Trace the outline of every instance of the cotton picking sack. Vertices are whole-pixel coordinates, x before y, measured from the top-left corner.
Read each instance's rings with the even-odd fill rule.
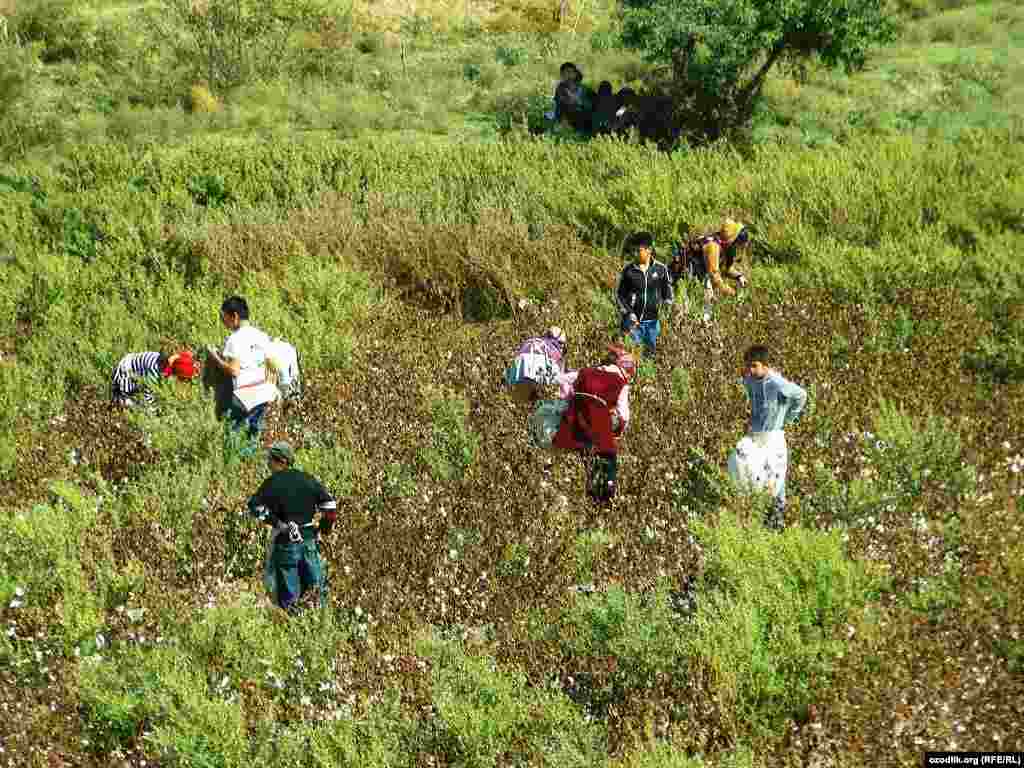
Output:
[[[728,471],[734,482],[741,488],[763,488],[768,482],[767,460],[767,453],[765,449],[754,442],[749,436],[745,436],[737,444],[736,448],[730,455],[728,461]]]
[[[293,400],[298,399],[301,394],[301,378],[298,361],[298,353],[294,346],[279,338],[275,338],[266,350],[268,363],[277,374],[277,384],[280,389],[284,399]]]
[[[775,494],[784,473],[786,459],[784,438],[781,432],[758,433],[755,437],[745,436],[740,440],[728,460],[728,471],[734,482],[743,490],[764,489],[770,493]]]
[[[528,428],[531,442],[538,447],[545,448],[550,448],[561,423],[562,416],[569,406],[568,400],[543,400],[538,402],[528,421]]]
[[[244,413],[248,413],[258,406],[275,401],[279,398],[281,393],[275,385],[271,383],[264,383],[240,388],[234,391],[234,398],[239,404]]]

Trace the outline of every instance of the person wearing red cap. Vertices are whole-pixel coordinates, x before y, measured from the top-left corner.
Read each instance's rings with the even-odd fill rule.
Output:
[[[111,399],[115,405],[129,407],[136,405],[139,398],[148,406],[154,405],[155,398],[148,384],[160,378],[176,377],[179,381],[191,381],[196,375],[198,368],[191,351],[187,349],[169,356],[162,352],[152,352],[130,353],[121,358],[113,372],[111,391]]]
[[[626,428],[630,416],[628,401],[630,384],[636,373],[636,360],[621,345],[612,345],[608,347],[609,354],[603,365],[584,368],[560,377],[563,396],[570,402],[552,443],[553,448],[586,454],[593,450],[605,468],[605,476],[596,483],[588,481],[588,490],[591,496],[600,502],[609,502],[616,493],[618,438]]]

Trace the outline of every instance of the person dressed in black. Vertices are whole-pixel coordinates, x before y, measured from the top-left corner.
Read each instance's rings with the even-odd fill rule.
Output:
[[[656,259],[652,234],[641,231],[630,238],[627,249],[633,258],[624,268],[620,276],[615,295],[616,302],[622,318],[621,332],[631,338],[634,343],[643,344],[645,353],[654,356],[660,331],[659,310],[663,304],[671,306],[674,302],[674,294],[667,266]]]
[[[606,80],[599,84],[594,104],[592,125],[594,134],[605,135],[613,132],[617,118],[617,114],[622,106],[621,101],[613,91],[611,83]]]
[[[321,589],[321,603],[323,598],[323,575],[318,548],[318,534],[329,535],[336,519],[337,503],[319,481],[294,467],[294,451],[287,442],[278,441],[269,449],[268,464],[272,474],[264,481],[248,503],[250,514],[272,527],[265,565],[264,582],[279,607],[293,612],[300,598],[314,587]],[[315,511],[320,511],[319,526],[313,520]]]

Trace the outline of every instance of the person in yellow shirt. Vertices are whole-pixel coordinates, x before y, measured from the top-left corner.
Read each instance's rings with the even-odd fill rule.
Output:
[[[710,322],[711,310],[717,296],[734,296],[737,290],[724,280],[725,276],[735,281],[744,288],[748,280],[736,266],[741,249],[748,247],[751,240],[746,225],[726,217],[718,232],[699,237],[682,247],[675,249],[669,271],[675,284],[688,277],[698,280],[704,284],[704,322]]]

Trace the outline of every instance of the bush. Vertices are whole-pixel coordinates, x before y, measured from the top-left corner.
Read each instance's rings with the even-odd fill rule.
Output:
[[[29,606],[46,611],[56,610],[57,623],[66,654],[77,646],[87,651],[96,647],[95,637],[104,624],[105,585],[112,566],[109,535],[103,535],[99,524],[99,500],[85,497],[77,487],[59,481],[51,487],[52,503],[33,507],[30,511],[1,521],[5,554],[4,579],[16,578],[25,595],[25,601]]]
[[[599,727],[587,723],[563,696],[541,689],[528,687],[524,676],[518,671],[501,669],[489,658],[468,655],[458,644],[427,639],[419,643],[418,652],[433,662],[431,677],[432,698],[438,719],[433,739],[439,752],[448,761],[474,768],[495,765],[500,758],[518,763],[527,759],[540,765],[589,767],[604,764],[603,735]]]
[[[427,392],[427,398],[432,424],[432,436],[431,445],[420,452],[421,461],[425,464],[435,478],[442,481],[449,481],[461,478],[473,462],[477,452],[479,439],[468,426],[466,422],[469,412],[469,407],[465,399],[457,395],[440,392]]]
[[[853,612],[869,601],[876,580],[862,565],[847,559],[839,532],[826,533],[790,527],[780,536],[758,526],[744,527],[732,513],[723,513],[715,526],[696,520],[691,526],[705,549],[706,567],[699,587],[695,623],[688,647],[692,657],[692,672],[714,682],[707,694],[721,709],[725,730],[735,733],[742,727],[764,732],[774,732],[785,718],[800,712],[811,700],[817,686],[826,684],[845,642],[836,632]]]
[[[100,742],[124,744],[131,736],[138,733],[144,721],[152,730],[145,738],[169,766],[217,765],[226,768],[242,768],[247,750],[245,743],[245,726],[240,706],[209,695],[207,684],[202,671],[189,656],[174,648],[156,648],[148,650],[133,649],[120,658],[88,661],[81,666],[79,683],[84,712],[89,726]]]
[[[105,26],[91,16],[84,13],[70,0],[20,0],[16,13],[12,17],[10,33],[24,42],[39,44],[39,56],[43,62],[51,64],[66,60],[91,61],[108,64],[120,56],[122,43],[115,27]]]
[[[160,6],[145,12],[156,45],[167,50],[187,73],[191,82],[203,81],[216,94],[258,79],[275,77],[288,66],[292,34],[302,29],[315,30],[321,19],[329,15],[327,5],[320,0],[278,0],[274,2],[255,2],[251,0],[162,0]]]
[[[642,703],[656,693],[669,678],[684,673],[686,622],[672,610],[667,583],[661,583],[653,594],[643,596],[629,593],[616,585],[604,592],[576,597],[561,626],[552,627],[551,631],[560,634],[562,653],[566,658],[564,674],[572,680],[567,689],[570,696],[585,707],[593,716],[604,719],[615,709],[642,707]]]
[[[692,515],[700,516],[717,511],[733,494],[733,485],[731,480],[718,462],[712,460],[699,446],[688,446],[686,459],[684,464],[685,472],[682,479],[673,489],[673,498],[677,509],[688,517]]]
[[[922,498],[931,499],[933,509],[951,516],[976,488],[976,469],[965,462],[959,432],[946,420],[927,413],[915,418],[892,403],[883,402],[875,418],[874,431],[847,436],[862,458],[862,466],[858,475],[844,482],[823,466],[816,467],[815,491],[809,500],[810,508],[855,525],[873,524],[892,517],[904,521],[920,509]]]
[[[196,84],[190,87],[189,96],[189,108],[193,113],[206,114],[217,112],[221,109],[221,104],[205,85],[200,84]]]

